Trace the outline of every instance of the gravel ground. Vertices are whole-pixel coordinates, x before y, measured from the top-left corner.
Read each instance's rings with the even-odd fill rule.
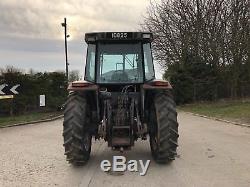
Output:
[[[179,156],[172,164],[164,165],[159,165],[152,161],[151,162],[146,176],[140,176],[137,172],[113,173],[104,173],[100,168],[100,163],[103,159],[107,159],[111,160],[113,155],[124,155],[127,159],[144,160],[152,160],[148,141],[138,141],[131,150],[122,154],[118,152],[111,151],[103,141],[93,141],[91,158],[87,165],[78,168],[70,166],[65,160],[64,152],[62,144],[62,120],[32,125],[0,129],[0,186],[33,186],[104,186],[191,186],[200,186],[204,187],[209,186],[231,186],[250,187],[250,128],[241,127],[228,124],[199,117],[184,113],[180,113],[178,118],[180,125],[180,135],[178,152]]]

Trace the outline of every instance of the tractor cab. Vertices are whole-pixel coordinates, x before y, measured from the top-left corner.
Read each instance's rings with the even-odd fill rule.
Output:
[[[97,84],[141,84],[147,81],[155,80],[155,74],[153,64],[151,49],[152,33],[136,32],[106,32],[102,33],[87,33],[85,36],[85,40],[88,45],[85,72],[85,80]]]

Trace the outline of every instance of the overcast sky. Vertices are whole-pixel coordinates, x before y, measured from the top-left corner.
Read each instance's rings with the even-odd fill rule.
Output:
[[[63,30],[61,23],[66,16],[69,25],[68,31],[71,37],[68,43],[70,70],[79,70],[82,74],[84,68],[86,49],[86,45],[84,42],[84,36],[85,32],[102,31],[138,31],[143,20],[143,15],[145,15],[147,6],[149,5],[149,0],[60,0],[0,0],[0,69],[10,65],[21,69],[27,71],[32,68],[36,71],[51,71],[60,70],[64,71],[65,65]]]

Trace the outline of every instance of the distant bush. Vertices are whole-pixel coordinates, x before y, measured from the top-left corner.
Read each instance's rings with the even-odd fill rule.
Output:
[[[5,70],[1,69],[0,80],[0,84],[5,83],[11,85],[21,84],[19,88],[18,87],[19,94],[15,96],[13,100],[0,100],[0,115],[4,115],[13,113],[14,114],[21,114],[26,113],[32,111],[38,111],[43,110],[50,111],[54,111],[65,102],[67,95],[67,83],[65,74],[63,72],[39,73],[25,74],[18,70],[13,68],[8,67]],[[42,94],[46,95],[46,107],[42,108],[39,107],[39,95],[44,95]]]

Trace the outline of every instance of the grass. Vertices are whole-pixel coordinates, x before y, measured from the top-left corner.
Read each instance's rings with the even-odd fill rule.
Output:
[[[31,113],[23,115],[18,116],[6,117],[0,117],[0,126],[5,126],[20,123],[30,122],[40,120],[51,118],[57,116],[61,114],[60,112],[44,112],[40,113],[36,112],[37,113],[33,112],[35,113]]]
[[[180,106],[179,109],[184,111],[189,112],[195,113],[212,117],[220,118],[233,121],[236,122],[246,123],[250,124],[250,100],[235,100],[231,101],[222,101],[206,103],[197,103]]]

